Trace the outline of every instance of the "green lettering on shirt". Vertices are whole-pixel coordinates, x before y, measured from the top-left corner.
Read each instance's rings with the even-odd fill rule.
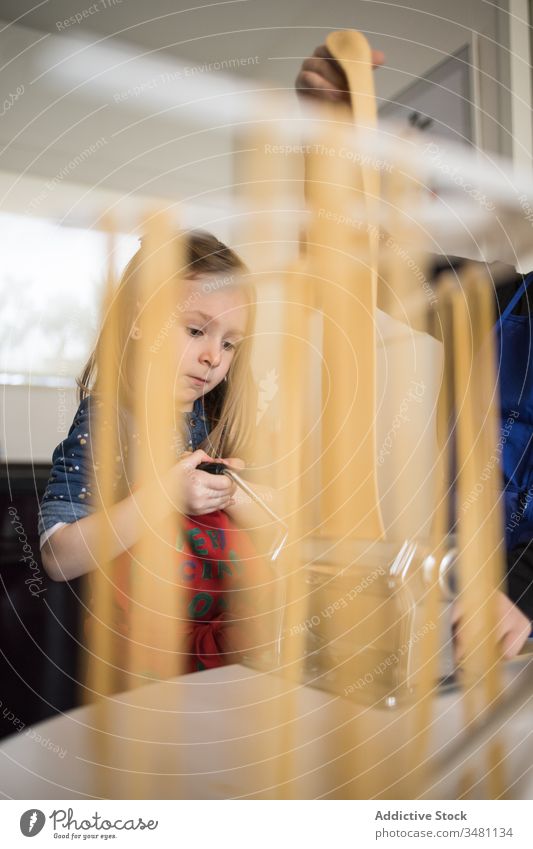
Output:
[[[213,603],[213,596],[206,592],[200,592],[195,595],[188,606],[188,614],[191,619],[198,619],[201,617],[206,615]]]
[[[184,561],[181,565],[182,572],[183,576],[183,580],[190,581],[194,580],[194,578],[196,567],[196,563],[193,561]]]
[[[204,537],[202,535],[200,528],[193,528],[186,531],[194,554],[205,556],[209,554]]]
[[[207,534],[212,542],[215,549],[224,547],[225,540],[223,531],[219,529],[208,529]]]
[[[212,568],[213,564],[212,561],[203,561],[202,579],[211,580],[213,579]]]
[[[233,572],[230,566],[224,561],[218,561],[219,574],[221,575],[224,573],[228,574],[228,575],[232,576]]]

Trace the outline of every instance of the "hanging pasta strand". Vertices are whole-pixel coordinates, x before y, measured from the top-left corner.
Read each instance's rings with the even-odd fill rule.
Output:
[[[424,575],[426,587],[424,595],[420,602],[422,607],[421,621],[435,623],[436,627],[429,629],[420,647],[418,676],[415,685],[416,699],[411,717],[412,726],[409,732],[412,743],[409,754],[412,773],[405,789],[407,798],[419,798],[430,783],[431,763],[428,757],[431,730],[435,704],[438,693],[441,641],[444,631],[442,619],[443,611],[443,593],[439,570],[449,546],[449,527],[451,511],[451,500],[450,463],[451,459],[449,427],[452,413],[453,387],[453,330],[449,297],[454,285],[453,278],[450,274],[443,277],[436,290],[436,300],[428,322],[428,328],[434,337],[441,340],[443,347],[442,370],[435,375],[440,387],[437,405],[436,427],[438,444],[435,465],[427,471],[432,477],[434,507],[429,545],[431,557]]]
[[[139,436],[137,478],[141,484],[153,481],[160,483],[154,491],[161,504],[154,506],[153,515],[168,514],[168,495],[163,486],[164,477],[176,460],[174,430],[176,421],[175,372],[176,343],[171,339],[166,347],[153,351],[152,344],[172,314],[180,294],[175,269],[184,266],[183,258],[176,255],[176,244],[167,215],[157,214],[148,219],[142,246],[143,256],[139,297],[139,335],[136,364],[140,390],[136,395],[135,419]],[[146,674],[153,667],[153,677],[164,679],[176,673],[176,602],[173,549],[177,533],[176,515],[174,511],[163,532],[151,523],[146,525],[143,515],[139,517],[142,531],[135,551],[136,563],[133,572],[134,605],[132,619],[132,630],[138,629],[139,641],[134,640],[131,670],[136,676]],[[153,638],[153,645],[146,639],[147,633]]]
[[[239,200],[245,215],[240,225],[238,242],[249,262],[257,296],[257,323],[254,336],[254,360],[259,378],[259,399],[252,428],[254,438],[250,453],[254,465],[267,473],[268,481],[281,500],[280,515],[286,517],[290,508],[298,516],[294,492],[299,483],[299,424],[303,408],[300,383],[295,381],[300,369],[301,354],[295,341],[296,328],[289,323],[285,279],[288,233],[281,213],[291,173],[290,159],[283,151],[276,124],[267,124],[239,137],[238,184],[242,188]],[[293,518],[288,534],[290,549],[283,548],[273,567],[273,591],[270,595],[275,629],[271,658],[274,666],[286,672],[285,658],[281,651],[282,629],[285,634],[289,627],[290,612],[294,609],[290,574],[300,569],[297,561],[300,536],[297,518]],[[261,690],[257,699],[261,727],[284,729],[275,734],[276,747],[275,792],[279,797],[288,798],[294,793],[293,783],[295,768],[289,754],[296,710],[294,699],[283,694],[276,700],[274,710],[268,708],[269,700],[266,690]],[[258,552],[266,558],[270,557],[274,546],[280,541],[280,527],[265,515],[253,533]],[[265,737],[259,734],[254,743],[254,758],[260,762],[272,756],[272,752],[265,749]],[[291,656],[291,674],[301,676],[301,658]],[[281,429],[276,425],[281,418],[284,424]]]
[[[286,365],[281,385],[281,403],[286,416],[286,424],[276,446],[284,457],[281,491],[284,495],[284,512],[288,528],[288,543],[281,560],[285,583],[284,629],[286,636],[283,644],[282,663],[283,674],[293,681],[300,682],[304,679],[304,662],[306,643],[306,631],[303,625],[308,619],[308,591],[305,579],[305,563],[302,546],[307,527],[305,516],[306,506],[302,482],[303,470],[303,441],[310,428],[306,396],[308,369],[306,342],[309,338],[309,314],[312,297],[312,284],[303,273],[292,273],[286,279],[284,303],[284,331],[282,347],[283,361]],[[286,799],[299,798],[297,772],[298,688],[290,687],[280,698],[278,708],[281,719],[280,748],[281,752],[279,781],[280,797]]]
[[[372,544],[384,535],[377,490],[375,421],[376,350],[375,327],[377,248],[374,220],[379,188],[376,172],[370,173],[353,147],[352,111],[326,110],[323,116],[320,133],[307,158],[306,190],[311,216],[307,247],[308,274],[316,280],[324,319],[323,330],[324,374],[323,389],[321,472],[322,489],[320,533],[330,544],[326,560],[322,607],[327,607],[331,592],[335,592],[336,579],[355,558],[353,541],[358,540],[360,579],[364,579]],[[361,648],[380,642],[375,651],[381,653],[385,631],[385,608],[371,592],[356,593],[346,614],[337,612],[320,625],[326,644],[324,655],[329,658],[340,692],[345,691],[374,664]],[[339,798],[361,798],[371,791],[378,772],[369,773],[363,765],[380,763],[379,739],[368,731],[364,712],[343,731],[339,756],[334,762],[333,786]],[[372,93],[369,89],[370,50],[361,35],[355,34],[357,60],[365,70],[360,76],[351,72],[350,83],[356,122],[360,117],[357,107],[361,90],[372,112]],[[339,55],[337,40],[328,38],[328,47],[341,63],[346,62],[346,52]],[[360,215],[360,227],[353,224],[356,213]],[[352,157],[341,155],[351,145]],[[344,34],[338,34],[344,49]],[[364,751],[359,745],[365,739]]]
[[[240,210],[236,243],[250,269],[257,302],[257,315],[253,356],[260,389],[253,431],[256,436],[254,447],[254,464],[263,468],[270,476],[270,481],[275,488],[278,457],[271,449],[270,439],[275,413],[281,415],[278,391],[279,376],[282,372],[280,330],[283,320],[283,296],[280,283],[287,264],[288,252],[295,247],[290,244],[290,235],[287,231],[287,217],[282,210],[291,173],[291,159],[285,152],[276,124],[267,122],[265,126],[256,126],[239,134],[236,159],[237,206]],[[272,528],[266,528],[265,538],[272,537]]]
[[[495,372],[494,321],[491,284],[487,274],[474,265],[465,273],[464,282],[470,300],[472,313],[477,319],[473,324],[473,345],[475,354],[473,387],[474,407],[477,412],[479,451],[478,481],[482,486],[477,513],[480,555],[479,566],[482,582],[482,592],[475,611],[484,634],[480,647],[480,662],[482,666],[481,686],[484,690],[483,698],[488,708],[501,696],[503,687],[501,657],[497,634],[497,592],[504,580],[504,532],[499,498],[502,488],[500,468],[496,461],[498,440],[499,404]],[[496,739],[488,747],[487,789],[490,798],[499,798],[506,789],[502,763],[504,754],[502,742]]]
[[[407,212],[421,198],[412,175],[396,170],[387,176],[386,193],[391,231],[383,246],[383,265],[389,310],[398,319],[389,345],[385,349],[387,378],[379,413],[389,423],[402,422],[397,430],[393,449],[387,457],[387,505],[393,521],[387,525],[387,535],[395,540],[398,548],[408,541],[415,553],[410,569],[391,574],[391,591],[396,619],[405,626],[398,630],[400,654],[405,661],[396,665],[397,697],[414,701],[402,722],[397,721],[398,743],[396,751],[391,750],[387,764],[389,783],[386,793],[387,798],[414,798],[419,785],[417,777],[427,749],[428,739],[423,730],[429,725],[431,699],[434,694],[437,677],[434,658],[438,631],[438,578],[436,565],[429,569],[427,516],[431,516],[431,505],[425,505],[425,514],[420,515],[418,492],[420,481],[413,473],[413,465],[421,463],[431,480],[435,478],[434,458],[427,446],[412,436],[417,405],[411,397],[422,403],[423,395],[414,395],[412,387],[429,384],[438,367],[438,349],[427,334],[428,296],[421,286],[420,277],[424,275],[424,259],[409,248],[414,241],[410,232]],[[425,484],[429,499],[433,494],[431,484]]]
[[[490,364],[483,363],[483,368],[475,368],[474,349],[482,336],[487,340],[490,360],[490,333],[486,336],[488,311],[473,295],[472,281],[465,275],[464,293],[457,289],[451,294],[454,322],[457,431],[458,505],[457,509],[459,585],[458,603],[461,611],[459,635],[464,652],[461,664],[463,680],[465,725],[469,726],[486,706],[489,699],[499,691],[498,657],[495,622],[497,551],[494,547],[494,532],[484,530],[489,492],[482,487],[481,498],[474,497],[487,461],[487,451],[494,435],[494,413],[486,403],[495,391],[490,379],[493,374]],[[498,762],[498,747],[491,751],[490,771],[492,788],[501,786]],[[463,777],[461,794],[467,796],[474,781],[471,771],[467,770]],[[486,349],[481,349],[484,361]],[[478,418],[481,411],[485,419]],[[485,434],[479,432],[487,427]]]
[[[344,134],[352,119],[351,111],[335,110],[325,114],[325,133],[309,157],[307,192],[312,215],[309,236],[309,260],[312,271],[322,279],[324,326],[325,385],[328,397],[323,410],[323,535],[342,538],[377,539],[384,535],[377,488],[375,417],[376,383],[376,356],[375,319],[377,283],[377,230],[375,226],[375,209],[379,195],[379,173],[367,165],[357,164],[356,150],[352,161],[341,154],[347,143],[353,145],[353,136]],[[367,126],[375,119],[375,104],[371,79],[371,53],[367,42],[360,33],[342,32],[328,35],[328,46],[335,58],[340,61],[349,77],[355,120]],[[356,229],[347,222],[353,222],[354,207],[361,210],[362,226]],[[349,452],[345,451],[348,444],[355,447]]]
[[[99,342],[97,368],[98,396],[91,414],[94,435],[93,446],[93,475],[91,483],[98,505],[99,528],[97,538],[96,569],[89,577],[92,599],[89,605],[92,613],[89,623],[88,645],[89,657],[86,673],[87,680],[84,692],[89,701],[96,699],[94,715],[94,744],[95,756],[94,793],[99,796],[113,798],[113,778],[106,766],[110,761],[112,731],[110,715],[110,697],[118,690],[123,679],[121,665],[123,660],[115,650],[116,634],[112,617],[114,577],[110,554],[113,542],[113,533],[109,513],[116,500],[115,481],[116,456],[119,449],[116,431],[118,392],[118,373],[108,365],[119,362],[117,343],[119,336],[119,318],[116,301],[114,263],[115,238],[113,225],[107,222],[108,254],[107,274],[102,305],[103,324]]]
[[[327,37],[326,44],[331,53],[340,64],[348,80],[351,104],[351,116],[355,126],[368,130],[375,129],[377,122],[377,111],[373,75],[371,48],[366,38],[359,32],[352,30],[344,30],[331,33]],[[377,284],[379,241],[379,230],[377,225],[380,195],[380,174],[373,164],[368,162],[368,157],[362,156],[358,167],[362,188],[364,205],[366,209],[366,226],[370,256],[370,275],[372,294],[372,301],[375,307],[377,296]]]
[[[454,289],[450,295],[453,319],[456,435],[458,519],[457,524],[459,601],[463,610],[463,622],[461,630],[461,637],[469,652],[463,663],[463,700],[465,724],[470,725],[474,720],[480,707],[476,687],[481,672],[479,660],[479,647],[484,636],[480,629],[481,620],[475,614],[478,592],[472,579],[479,568],[479,551],[476,547],[478,527],[474,511],[461,512],[461,505],[476,485],[476,465],[473,450],[476,438],[471,393],[469,385],[473,372],[472,338],[465,293],[459,289]],[[467,793],[472,783],[472,775],[469,769],[463,776],[460,794]]]
[[[175,381],[176,344],[172,334],[162,350],[153,344],[181,298],[177,269],[184,268],[184,252],[173,236],[168,216],[160,213],[150,217],[146,223],[142,247],[142,258],[138,296],[139,312],[135,366],[139,389],[135,397],[134,417],[139,436],[135,470],[136,483],[141,487],[151,486],[150,514],[139,512],[139,537],[131,558],[131,618],[129,668],[133,687],[152,680],[166,680],[181,672],[183,649],[178,637],[185,630],[180,618],[185,618],[179,585],[176,581],[174,554],[178,529],[177,510],[169,511],[168,499],[176,496],[166,490],[164,483],[176,458],[174,431],[177,403]],[[157,743],[151,748],[136,744],[132,749],[133,763],[143,763],[144,769],[134,773],[133,798],[144,798],[155,789],[148,783],[154,780],[146,775],[158,752]],[[153,721],[149,714],[131,707],[132,740],[149,739]],[[140,759],[135,754],[136,745],[144,757]],[[157,517],[169,517],[162,523]]]
[[[348,114],[332,114],[323,150],[336,152],[334,156],[313,155],[310,162],[310,197],[313,216],[310,237],[310,254],[323,281],[321,305],[324,315],[323,348],[325,366],[323,392],[327,392],[323,409],[322,492],[322,534],[334,539],[345,566],[354,559],[346,540],[365,540],[360,550],[362,569],[356,573],[365,581],[367,545],[384,535],[377,489],[375,420],[376,355],[375,316],[377,289],[377,250],[376,207],[379,197],[379,173],[365,165],[353,145],[353,135],[348,143],[354,156],[349,160],[340,154],[347,141],[342,131],[354,124],[367,127],[375,123],[375,103],[373,91],[370,48],[361,34],[345,32],[328,35],[327,45],[335,58],[340,62],[349,80],[352,108]],[[338,611],[326,621],[325,633],[342,693],[371,669],[386,638],[385,607],[370,590],[357,594],[345,616]],[[379,787],[379,769],[368,770],[365,765],[381,763],[380,740],[373,734],[369,715],[362,711],[344,733],[344,751],[336,764],[335,795],[342,798],[359,798],[376,793]],[[359,228],[352,224],[357,209],[361,219]],[[360,649],[376,645],[376,652]]]

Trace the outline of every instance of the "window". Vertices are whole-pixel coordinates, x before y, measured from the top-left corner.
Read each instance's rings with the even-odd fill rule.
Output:
[[[0,268],[0,369],[3,383],[55,383],[58,379],[67,382],[78,374],[92,347],[99,322],[99,314],[107,263],[107,236],[101,231],[63,226],[49,220],[10,213],[0,213],[0,226],[2,234],[2,262]],[[117,239],[115,265],[119,273],[138,247],[137,237],[123,235]]]

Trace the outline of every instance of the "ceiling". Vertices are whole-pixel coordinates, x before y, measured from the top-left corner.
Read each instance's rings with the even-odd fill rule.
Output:
[[[472,28],[493,27],[495,4],[482,0],[448,1],[445,14],[438,0],[408,0],[404,3],[373,0],[227,0],[205,3],[198,0],[95,0],[46,0],[32,3],[21,0],[0,0],[0,51],[3,97],[24,89],[0,121],[0,171],[16,175],[7,186],[0,185],[4,205],[32,212],[62,206],[67,185],[74,182],[127,196],[180,198],[199,208],[222,209],[234,177],[230,157],[235,143],[235,123],[243,118],[243,88],[282,89],[292,97],[293,84],[301,62],[334,29],[357,28],[366,33],[373,46],[386,52],[385,66],[376,73],[377,97],[382,103],[469,41]],[[92,188],[70,206],[71,220],[76,221],[76,208],[83,219]],[[241,91],[238,112],[233,111],[228,93],[236,87]]]

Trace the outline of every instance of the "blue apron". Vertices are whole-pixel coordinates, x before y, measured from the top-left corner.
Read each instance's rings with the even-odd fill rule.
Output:
[[[499,351],[498,370],[501,410],[501,431],[500,440],[504,486],[506,547],[508,551],[533,539],[533,340],[531,315],[513,315],[512,312],[533,280],[532,272],[525,279],[495,325],[497,350]]]

